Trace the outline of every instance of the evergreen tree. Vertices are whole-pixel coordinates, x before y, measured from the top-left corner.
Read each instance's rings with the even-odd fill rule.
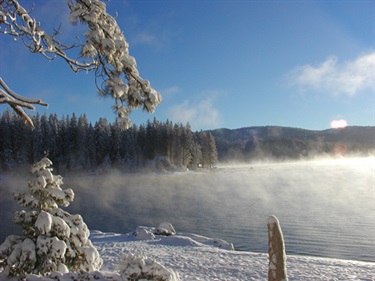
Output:
[[[137,135],[137,149],[138,161],[137,161],[139,165],[143,165],[146,157],[144,155],[144,150],[146,143],[146,128],[144,125],[140,125],[139,128]]]
[[[121,143],[121,147],[124,149],[124,160],[126,167],[127,168],[132,169],[136,167],[140,164],[140,160],[137,155],[141,154],[136,151],[140,151],[139,147],[137,143],[138,135],[138,127],[134,124],[130,129],[126,130],[122,135]]]
[[[143,154],[146,160],[151,160],[155,159],[156,153],[155,154],[156,146],[156,125],[155,123],[151,123],[149,119],[147,122],[146,129],[146,133],[144,137],[145,139],[144,138]]]
[[[68,166],[68,157],[67,157],[69,152],[68,145],[68,138],[69,132],[68,134],[70,119],[68,114],[66,117],[62,116],[62,118],[59,123],[59,134],[57,142],[58,152],[58,156],[57,160],[59,172],[64,172],[67,170]]]
[[[99,270],[102,264],[101,258],[89,239],[89,230],[80,215],[72,215],[58,207],[60,205],[66,207],[74,200],[74,192],[70,189],[61,190],[62,176],[52,174],[51,162],[48,158],[44,158],[39,162],[35,163],[31,169],[35,179],[28,182],[29,192],[15,193],[14,197],[20,205],[29,209],[28,211],[23,210],[15,213],[14,221],[22,227],[24,236],[8,236],[4,243],[0,245],[0,267],[3,267],[7,274],[11,276],[17,275],[36,274],[45,275],[53,271],[65,272],[83,270],[88,271]]]
[[[1,148],[1,152],[0,157],[1,155],[2,165],[4,170],[8,170],[12,168],[14,166],[15,162],[13,156],[13,144],[12,140],[13,138],[12,125],[13,127],[12,117],[10,111],[6,110],[3,114],[0,121],[0,134],[1,142],[0,144]]]
[[[166,126],[166,130],[167,148],[167,156],[170,161],[174,160],[173,159],[174,153],[174,146],[175,148],[174,142],[174,138],[173,140],[174,135],[173,130],[174,132],[174,126],[172,122],[168,120],[167,119]]]
[[[45,151],[45,147],[43,145],[43,137],[41,133],[41,119],[39,113],[37,112],[38,113],[34,116],[32,118],[34,126],[33,132],[32,143],[32,158],[36,163],[36,159],[40,159],[44,157],[46,153]]]
[[[110,161],[111,141],[110,130],[110,126],[105,118],[100,118],[98,122],[95,123],[95,135],[96,153],[96,157],[97,165],[101,166],[103,168],[108,168],[111,163]]]
[[[210,167],[211,168],[218,163],[218,155],[215,140],[211,133],[209,131],[207,134],[207,140],[206,140],[208,144],[208,163]]]
[[[49,150],[53,145],[53,140],[51,137],[51,128],[49,123],[48,118],[46,114],[43,114],[40,118],[39,124],[40,128],[38,139],[39,139],[42,152],[45,155],[49,155]],[[37,159],[41,159],[41,156],[40,158]]]
[[[44,154],[50,158],[50,159],[55,161],[56,160],[56,156],[58,132],[58,119],[56,113],[53,117],[51,114],[48,118],[46,114],[45,114],[41,117],[40,126],[40,131],[39,133],[41,134],[40,138],[42,141],[42,145],[44,148]],[[33,163],[31,162],[33,161],[29,162],[27,163]]]
[[[12,122],[10,127],[12,132],[12,137],[13,157],[16,167],[21,167],[28,162],[30,151],[30,145],[29,147],[30,142],[27,141],[31,135],[30,128],[24,124],[19,116],[13,114],[12,118]]]
[[[78,119],[77,128],[77,136],[76,143],[77,147],[76,162],[76,169],[84,169],[85,167],[89,167],[88,163],[89,161],[89,149],[88,145],[89,139],[89,127],[88,120],[85,114],[81,115]]]
[[[202,161],[202,155],[201,146],[197,143],[199,142],[193,141],[191,149],[191,161],[189,164],[188,168],[193,170],[197,168],[198,166]]]
[[[161,127],[160,130],[160,144],[158,144],[159,150],[159,154],[165,156],[170,162],[171,156],[170,150],[171,142],[171,134],[172,128],[168,119]]]
[[[49,152],[48,157],[55,163],[58,158],[58,154],[59,150],[58,145],[58,138],[60,133],[59,130],[59,120],[57,114],[51,114],[49,117],[50,138],[51,139],[50,142],[51,146],[49,148]],[[33,162],[29,162],[27,163],[31,163]]]
[[[181,133],[182,135],[181,127],[177,124],[176,123],[173,127],[172,136],[172,157],[171,161],[174,165],[179,166],[183,165],[182,164],[182,152]]]
[[[182,166],[187,167],[189,167],[192,161],[192,157],[193,139],[193,135],[191,131],[191,127],[188,123],[184,128],[181,124],[181,134],[182,154]]]
[[[153,127],[153,135],[150,137],[153,138],[154,152],[154,158],[160,156],[166,156],[166,154],[164,150],[164,146],[162,142],[162,137],[165,125],[163,125],[163,123],[159,121],[154,117],[152,125]]]
[[[73,112],[72,116],[67,124],[66,138],[67,144],[66,142],[67,151],[66,155],[67,167],[70,170],[74,170],[78,168],[79,166],[78,162],[79,158],[77,157],[79,153],[78,140],[78,121],[77,116]]]
[[[95,131],[95,130],[91,123],[90,123],[88,127],[87,134],[87,149],[88,157],[86,160],[85,164],[88,170],[95,170],[97,166],[96,153]]]
[[[123,130],[120,127],[119,121],[116,119],[114,125],[113,123],[110,127],[111,142],[110,149],[110,159],[113,164],[113,166],[120,167],[122,166],[123,161],[124,149],[121,144]]]
[[[202,131],[198,133],[198,135],[199,143],[201,147],[202,151],[202,163],[203,167],[211,168],[216,164],[218,160],[218,156],[214,137],[212,135],[210,132],[206,132]]]

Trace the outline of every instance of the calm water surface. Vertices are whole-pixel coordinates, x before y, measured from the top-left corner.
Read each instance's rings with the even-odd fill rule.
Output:
[[[238,165],[221,166],[213,172],[202,172],[155,175],[129,175],[93,176],[82,178],[64,178],[64,188],[72,187],[77,197],[67,209],[70,213],[80,213],[90,229],[126,233],[134,230],[137,225],[157,226],[160,222],[167,221],[172,223],[178,232],[191,232],[232,242],[238,250],[267,252],[267,232],[266,219],[272,214],[278,217],[284,234],[287,253],[369,261],[375,262],[375,158],[366,158],[270,164]],[[11,199],[7,188],[2,194],[0,213],[1,241],[16,228],[7,224],[12,216],[11,210],[17,210],[18,206]],[[0,184],[3,186],[12,184],[3,180]]]

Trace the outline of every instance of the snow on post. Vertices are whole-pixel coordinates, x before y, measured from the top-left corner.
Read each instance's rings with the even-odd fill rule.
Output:
[[[268,281],[288,281],[287,275],[286,266],[286,257],[284,240],[281,228],[278,219],[274,216],[270,216],[267,221],[268,227],[268,250],[269,260],[268,277]]]
[[[29,192],[15,193],[14,196],[20,205],[27,208],[27,211],[22,210],[15,213],[14,222],[22,227],[24,236],[8,236],[0,246],[0,267],[4,268],[5,275],[12,276],[24,276],[28,274],[35,274],[46,275],[54,271],[64,273],[71,271],[93,271],[101,269],[102,261],[98,252],[89,239],[90,232],[80,215],[72,215],[58,207],[60,205],[66,207],[74,200],[74,192],[70,189],[63,190],[60,186],[63,182],[61,176],[52,174],[51,161],[47,158],[43,158],[40,162],[33,164],[32,171],[35,179],[28,182]]]

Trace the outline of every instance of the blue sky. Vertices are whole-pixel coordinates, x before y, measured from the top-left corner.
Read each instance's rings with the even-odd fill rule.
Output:
[[[134,124],[141,124],[155,117],[162,121],[168,120],[184,123],[189,122],[193,130],[273,125],[320,130],[329,128],[332,120],[345,119],[349,125],[375,126],[375,0],[276,1],[196,0],[153,1],[137,0],[125,1],[114,0],[106,2],[108,11],[114,16],[117,10],[117,20],[130,45],[130,54],[136,58],[140,75],[151,82],[152,86],[163,95],[163,101],[152,115],[138,110],[133,112],[131,118]],[[85,113],[93,124],[102,116],[113,122],[115,116],[111,108],[113,102],[98,97],[93,73],[73,73],[67,64],[60,60],[50,62],[39,55],[32,54],[20,43],[7,36],[0,35],[0,75],[15,92],[29,97],[40,98],[49,103],[49,108],[37,107],[38,113],[56,113],[60,116]],[[84,31],[83,27],[68,24],[69,12],[64,0],[45,1],[35,1],[35,11],[31,14],[39,20],[43,28],[51,30],[61,25],[61,41],[74,42],[74,35]],[[0,104],[0,112],[8,107]],[[27,6],[31,1],[20,1]]]

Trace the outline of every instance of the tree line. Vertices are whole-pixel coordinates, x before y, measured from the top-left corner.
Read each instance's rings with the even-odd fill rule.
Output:
[[[215,141],[211,133],[206,131],[192,132],[190,125],[175,124],[169,121],[161,122],[155,119],[139,126],[134,125],[125,131],[117,121],[110,123],[105,118],[101,118],[93,124],[87,120],[86,115],[68,115],[60,119],[56,114],[46,115],[37,114],[31,117],[34,125],[34,129],[26,126],[21,118],[16,114],[6,110],[0,116],[0,170],[7,171],[34,163],[45,157],[49,158],[55,163],[54,167],[58,172],[81,171],[89,171],[93,172],[107,170],[114,168],[126,171],[134,171],[145,167],[172,170],[184,168],[195,169],[199,167],[209,168],[216,164],[218,158]]]

